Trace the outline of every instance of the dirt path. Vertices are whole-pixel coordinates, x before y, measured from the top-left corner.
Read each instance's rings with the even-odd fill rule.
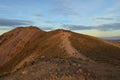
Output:
[[[88,58],[82,54],[80,53],[72,46],[70,41],[69,38],[71,35],[70,33],[61,31],[61,33],[62,37],[61,35],[62,45],[64,46],[62,46],[66,51],[66,53],[67,51],[69,55],[73,57],[80,58],[83,60],[88,60]]]

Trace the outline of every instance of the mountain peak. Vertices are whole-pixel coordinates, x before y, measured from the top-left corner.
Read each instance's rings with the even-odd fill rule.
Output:
[[[24,29],[31,30],[39,30],[43,31],[41,29],[35,26],[29,26],[23,27],[19,26],[14,29],[20,29],[20,30]]]

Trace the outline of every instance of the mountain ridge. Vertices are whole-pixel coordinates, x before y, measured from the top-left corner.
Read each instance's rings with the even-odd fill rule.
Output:
[[[19,69],[23,68],[28,65],[34,63],[37,59],[46,58],[62,58],[67,59],[72,58],[79,59],[83,61],[87,62],[91,64],[95,64],[101,62],[107,63],[117,66],[115,65],[119,65],[120,61],[119,52],[120,52],[120,48],[119,46],[101,39],[99,39],[95,37],[87,35],[81,34],[76,33],[71,31],[60,29],[59,29],[52,31],[46,32],[38,28],[33,26],[28,26],[30,27],[19,27],[12,30],[0,36],[0,73],[1,75],[9,73],[13,73]]]

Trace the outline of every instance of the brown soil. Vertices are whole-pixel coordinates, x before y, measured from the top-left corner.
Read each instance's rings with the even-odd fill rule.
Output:
[[[113,43],[90,36],[81,34],[79,34],[65,30],[56,30],[48,32],[43,31],[35,27],[29,26],[31,27],[20,27],[6,33],[0,36],[0,76],[1,76],[0,80],[52,80],[95,80],[93,79],[102,80],[118,80],[120,79],[119,74],[120,76],[120,47],[117,45]]]

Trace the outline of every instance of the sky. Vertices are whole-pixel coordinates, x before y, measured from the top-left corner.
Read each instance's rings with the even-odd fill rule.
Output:
[[[62,29],[60,28],[65,29],[73,31],[84,34],[86,34],[98,37],[111,37],[120,36],[120,0],[0,0],[0,34],[2,34],[16,27],[21,26],[27,26],[31,25],[36,26],[44,30],[47,30]]]

